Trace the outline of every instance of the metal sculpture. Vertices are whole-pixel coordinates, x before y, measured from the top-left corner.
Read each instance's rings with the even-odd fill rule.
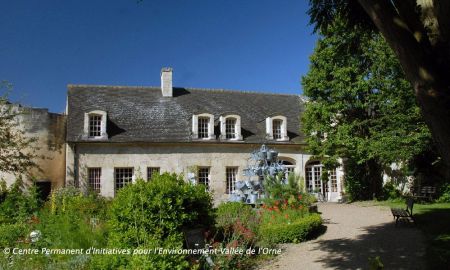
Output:
[[[248,178],[245,181],[237,180],[235,185],[235,189],[232,193],[229,200],[237,202],[243,202],[249,204],[256,204],[258,200],[264,198],[265,194],[264,189],[264,178],[268,176],[273,177],[280,173],[285,174],[286,170],[285,166],[278,160],[278,152],[269,148],[265,145],[262,145],[260,149],[252,152],[248,162],[247,168],[243,170],[243,176]]]

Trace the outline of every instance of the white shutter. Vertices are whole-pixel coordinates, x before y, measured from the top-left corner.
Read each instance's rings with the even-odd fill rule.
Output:
[[[226,121],[224,117],[222,116],[219,117],[220,131],[220,139],[226,139],[226,134],[225,121]]]
[[[283,140],[289,140],[288,136],[287,135],[287,119],[286,117],[282,117],[284,118],[282,122],[281,128],[282,136]]]
[[[209,139],[215,139],[214,130],[214,116],[212,115],[210,115],[209,120],[208,131]]]
[[[241,133],[241,118],[242,117],[238,116],[236,118],[236,127],[235,125],[236,133],[236,138],[237,140],[241,140],[243,139]]]
[[[267,117],[266,120],[266,133],[267,139],[273,139],[273,132],[272,125],[272,121],[271,117]]]
[[[193,139],[197,139],[198,137],[198,117],[197,115],[193,115],[192,118],[192,137]]]

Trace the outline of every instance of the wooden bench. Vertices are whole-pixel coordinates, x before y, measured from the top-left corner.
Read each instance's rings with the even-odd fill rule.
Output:
[[[415,222],[415,221],[413,217],[413,211],[414,199],[412,198],[407,198],[406,203],[406,209],[392,208],[391,209],[395,222],[395,226],[397,226],[399,219],[401,219],[412,220],[414,224]]]
[[[414,197],[417,199],[427,199],[431,201],[436,193],[436,187],[430,186],[424,186],[422,187],[414,188],[412,192]]]

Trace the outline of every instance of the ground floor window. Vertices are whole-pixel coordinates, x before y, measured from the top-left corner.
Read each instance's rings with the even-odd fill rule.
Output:
[[[101,180],[101,168],[88,168],[88,184],[90,189],[95,192],[100,193],[101,187],[100,178]]]
[[[226,170],[226,192],[227,194],[231,194],[235,189],[235,185],[238,171],[238,168],[236,167],[227,167]]]
[[[115,186],[116,190],[118,190],[122,188],[128,184],[132,183],[133,173],[134,168],[115,168]]]
[[[198,170],[198,183],[204,185],[205,185],[206,189],[209,190],[210,182],[210,168],[208,167],[200,167]]]
[[[151,180],[154,174],[159,174],[160,172],[160,168],[158,167],[147,167],[147,180]]]

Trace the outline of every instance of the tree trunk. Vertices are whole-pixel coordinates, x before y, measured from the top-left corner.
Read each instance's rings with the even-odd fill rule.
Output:
[[[411,27],[411,21],[417,22],[420,18],[411,18],[410,14],[406,15],[409,19],[405,20],[406,16],[399,15],[392,5],[391,0],[358,0],[361,5],[375,24],[397,56],[408,80],[412,84],[418,104],[422,111],[423,118],[430,129],[433,137],[437,145],[443,160],[446,165],[446,180],[450,182],[450,65],[449,61],[442,61],[442,59],[450,59],[450,51],[448,47],[449,40],[443,42],[439,45],[434,45],[429,42],[423,42],[423,39],[428,38],[420,31]],[[442,46],[442,43],[448,45]]]
[[[366,162],[366,165],[367,177],[371,187],[371,199],[379,198],[382,192],[382,187],[383,181],[382,176],[382,172],[380,164],[374,159],[371,159]]]

